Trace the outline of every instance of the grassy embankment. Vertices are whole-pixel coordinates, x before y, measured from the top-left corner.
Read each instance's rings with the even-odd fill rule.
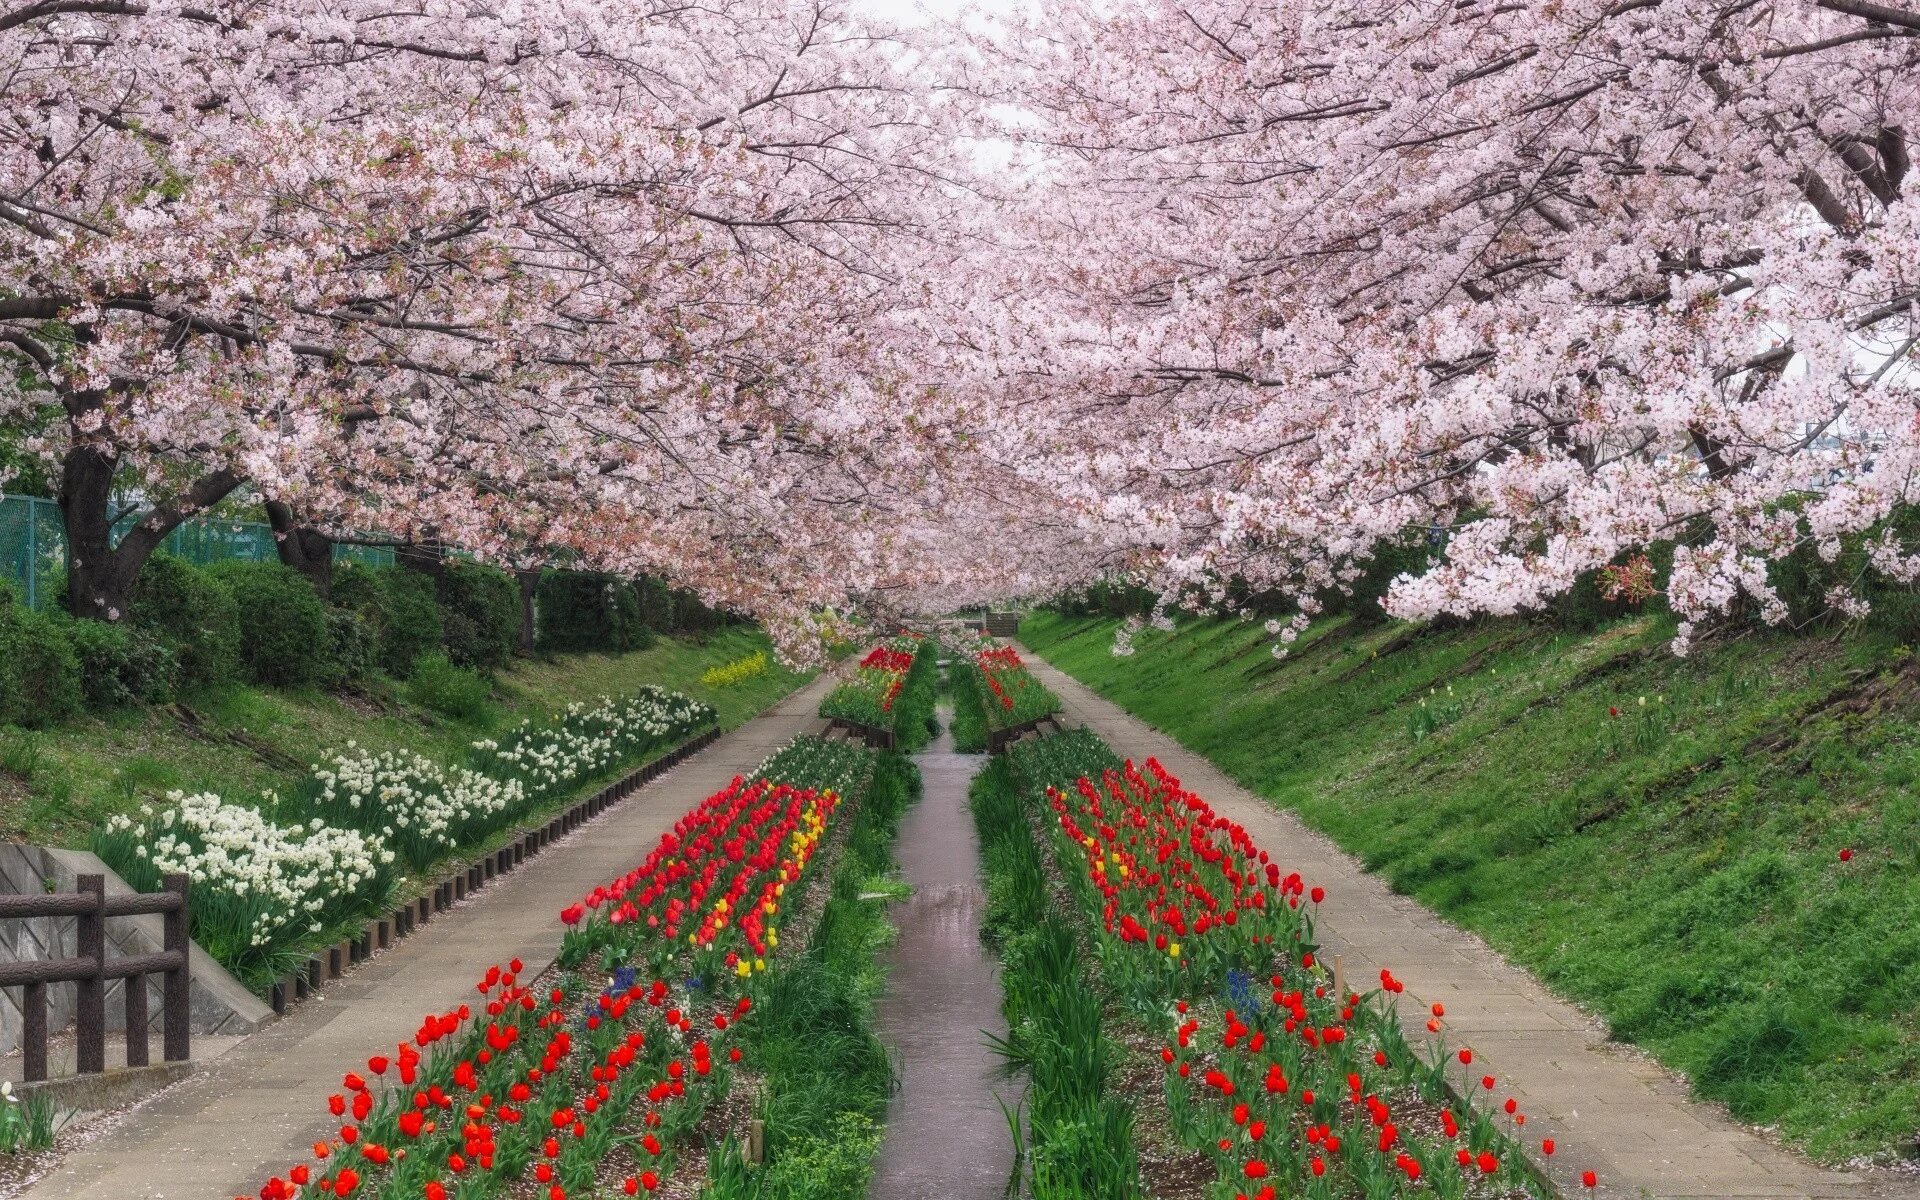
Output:
[[[413,701],[404,684],[345,694],[282,691],[235,685],[196,697],[184,704],[130,709],[38,732],[0,727],[0,836],[42,844],[84,846],[92,829],[115,812],[128,812],[173,790],[214,792],[229,798],[251,798],[269,789],[290,793],[318,759],[353,743],[376,750],[409,749],[438,760],[453,760],[475,739],[491,736],[526,719],[548,720],[569,702],[629,693],[648,683],[685,693],[717,707],[724,727],[735,727],[798,687],[806,678],[770,662],[768,670],[731,687],[707,688],[700,682],[702,673],[770,647],[763,633],[745,625],[697,640],[661,637],[648,649],[615,656],[566,654],[549,660],[517,661],[495,679],[491,702],[472,719],[450,720]]]
[[[1606,1020],[1616,1037],[1642,1045],[1746,1121],[1775,1126],[1821,1160],[1913,1152],[1920,1116],[1920,855],[1920,659],[1886,635],[1863,631],[1838,641],[1751,633],[1677,659],[1665,648],[1671,628],[1649,617],[1578,635],[1511,621],[1436,632],[1323,620],[1277,662],[1258,623],[1190,622],[1171,634],[1143,631],[1131,659],[1111,656],[1113,620],[1038,614],[1021,627],[1026,645],[1332,837],[1395,887],[1473,931]]]

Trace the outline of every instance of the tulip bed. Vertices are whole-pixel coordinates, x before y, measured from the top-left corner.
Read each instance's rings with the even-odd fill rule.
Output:
[[[1164,1116],[1178,1142],[1211,1160],[1219,1196],[1271,1200],[1278,1196],[1337,1197],[1548,1195],[1518,1145],[1526,1115],[1497,1096],[1498,1079],[1474,1074],[1471,1049],[1448,1050],[1438,1006],[1426,1025],[1439,1038],[1417,1050],[1404,1035],[1395,1004],[1400,982],[1383,970],[1376,986],[1339,996],[1315,952],[1312,916],[1325,895],[1274,863],[1239,826],[1221,817],[1150,759],[1143,768],[1122,761],[1097,737],[1083,730],[1016,745],[1010,764],[1030,813],[1047,827],[1051,860],[1090,935],[1100,978],[1135,1026],[1156,1040],[1165,1077]],[[1042,1099],[1035,1099],[1037,1153]]]
[[[117,814],[93,839],[93,849],[135,889],[155,890],[168,872],[185,872],[191,881],[193,937],[231,971],[255,983],[283,974],[288,962],[329,931],[384,911],[407,871],[419,872],[520,822],[589,782],[667,749],[715,723],[714,709],[683,695],[649,687],[625,698],[571,706],[548,724],[524,723],[504,737],[473,742],[465,764],[439,764],[416,754],[375,753],[353,745],[316,766],[301,793],[238,803],[210,794],[169,793],[164,807],[143,806],[139,820]]]
[[[853,677],[824,696],[818,711],[821,716],[895,734],[897,749],[910,750],[925,742],[937,691],[933,654],[921,653],[926,646],[922,636],[904,631],[873,648],[859,663]]]
[[[354,1196],[412,1200],[538,1195],[543,1200],[652,1193],[675,1169],[689,1136],[709,1105],[728,1091],[730,1069],[743,1058],[741,1030],[758,1018],[768,957],[778,944],[777,922],[845,799],[862,793],[872,773],[872,755],[856,747],[803,737],[774,755],[750,778],[738,778],[681,818],[640,865],[559,914],[568,927],[554,970],[530,981],[518,961],[491,967],[476,981],[476,998],[449,1011],[426,1014],[412,1041],[371,1057],[324,1102],[341,1123],[337,1135],[314,1145],[313,1156],[261,1187],[261,1200]]]
[[[991,728],[1002,729],[1023,725],[1061,711],[1061,703],[1058,697],[1033,677],[1012,646],[989,646],[974,653],[973,659],[986,693],[982,698],[988,724]]]

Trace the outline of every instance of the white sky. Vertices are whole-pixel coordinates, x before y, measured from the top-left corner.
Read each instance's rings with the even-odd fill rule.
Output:
[[[990,11],[1004,12],[1026,7],[1028,0],[852,0],[855,6],[870,12],[900,19],[915,19],[923,12],[939,16],[954,16],[964,9],[975,7]]]

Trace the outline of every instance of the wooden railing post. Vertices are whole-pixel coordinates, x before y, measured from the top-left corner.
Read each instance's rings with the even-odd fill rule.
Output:
[[[24,1079],[32,1083],[48,1079],[48,1009],[47,986],[44,982],[29,982],[24,988],[23,1037]]]
[[[78,892],[92,898],[92,906],[78,915],[77,953],[79,958],[93,962],[91,974],[77,981],[76,1028],[77,1043],[76,1068],[79,1074],[101,1073],[105,1068],[105,994],[104,875],[86,874],[78,876]]]
[[[163,920],[163,952],[179,954],[178,965],[165,973],[163,987],[163,1056],[165,1061],[186,1061],[190,1056],[191,1013],[188,878],[186,874],[169,874],[165,879],[164,888],[180,897],[178,906],[165,913]]]
[[[148,984],[146,976],[132,976],[122,980],[125,1009],[125,1062],[128,1067],[149,1066],[148,1011]]]

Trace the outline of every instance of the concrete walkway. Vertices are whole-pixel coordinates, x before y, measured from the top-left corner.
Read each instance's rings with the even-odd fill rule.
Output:
[[[445,913],[218,1059],[203,1072],[152,1099],[69,1155],[56,1170],[24,1194],[34,1200],[216,1200],[254,1196],[266,1179],[311,1156],[311,1145],[338,1130],[324,1104],[347,1070],[363,1069],[366,1058],[412,1037],[424,1013],[450,1009],[473,998],[473,983],[489,965],[520,957],[530,978],[552,963],[561,941],[560,909],[636,864],[679,816],[796,735],[825,727],[814,711],[833,679],[822,676],[556,844],[530,865],[491,884],[455,910]]]
[[[884,1138],[868,1194],[874,1200],[1001,1200],[1013,1170],[1012,1143],[996,1092],[1013,1108],[1022,1084],[1002,1076],[985,1032],[1005,1035],[997,961],[979,939],[986,906],[975,828],[967,805],[969,786],[986,756],[956,754],[946,730],[916,757],[924,782],[923,796],[902,821],[894,853],[914,894],[891,911],[900,935],[886,957],[888,988],[875,1013],[882,1038],[897,1054],[901,1086],[889,1109]],[[941,723],[947,725],[952,711],[942,706]]]
[[[1565,1196],[1581,1196],[1580,1173],[1590,1168],[1600,1176],[1598,1195],[1612,1197],[1815,1198],[1920,1197],[1920,1183],[1891,1173],[1852,1173],[1819,1169],[1767,1142],[1710,1105],[1696,1103],[1662,1068],[1607,1040],[1597,1021],[1553,996],[1530,973],[1510,965],[1481,941],[1389,888],[1326,838],[1231,781],[1218,768],[1023,649],[1033,673],[1062,698],[1068,723],[1090,727],[1124,756],[1140,761],[1152,756],[1223,815],[1240,823],[1283,867],[1328,890],[1319,931],[1326,955],[1343,954],[1348,980],[1364,991],[1386,966],[1407,985],[1401,1007],[1419,1033],[1431,1003],[1444,1003],[1451,1045],[1469,1044],[1475,1052],[1474,1072],[1496,1075],[1499,1096],[1515,1095],[1528,1117],[1526,1142],[1537,1153],[1542,1138],[1556,1139],[1556,1154],[1543,1164]]]

